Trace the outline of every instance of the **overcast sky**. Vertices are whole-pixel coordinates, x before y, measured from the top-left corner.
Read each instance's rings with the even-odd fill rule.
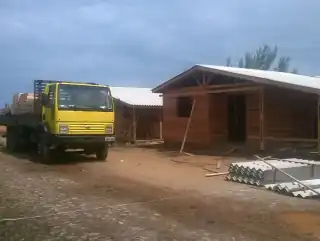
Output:
[[[320,47],[320,0],[241,0],[164,0],[160,1],[148,0],[0,0],[0,79],[2,86],[0,90],[0,106],[5,101],[11,100],[11,95],[15,92],[32,91],[32,79],[53,79],[97,82],[117,86],[153,87],[196,63],[224,65],[228,56],[232,56],[235,62],[246,50],[253,50],[261,44],[278,44],[281,55],[290,55],[293,67],[297,67],[300,73],[310,75],[320,75],[319,63]]]

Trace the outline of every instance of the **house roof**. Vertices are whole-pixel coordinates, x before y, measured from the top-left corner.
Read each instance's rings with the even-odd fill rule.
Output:
[[[198,64],[178,75],[158,86],[151,91],[156,93],[160,93],[166,87],[180,80],[187,75],[191,74],[195,71],[201,71],[210,72],[214,74],[219,74],[251,81],[258,83],[268,84],[272,85],[276,85],[280,87],[284,87],[303,91],[311,93],[320,94],[320,82],[319,78],[315,77],[308,76],[289,73],[251,69],[221,66],[210,65],[206,65]]]
[[[117,99],[130,105],[137,106],[162,106],[163,102],[162,103],[162,98],[159,94],[153,93],[152,94],[151,88],[147,88],[127,87],[110,87],[112,96]]]

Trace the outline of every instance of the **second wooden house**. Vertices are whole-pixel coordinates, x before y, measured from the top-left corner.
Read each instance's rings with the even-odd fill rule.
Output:
[[[151,88],[122,87],[111,87],[110,86],[115,105],[115,129],[117,142],[129,142],[133,143],[140,140],[158,140],[162,139],[162,97],[158,94],[152,93]]]

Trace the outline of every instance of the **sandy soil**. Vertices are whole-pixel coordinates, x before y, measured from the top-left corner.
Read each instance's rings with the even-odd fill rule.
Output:
[[[0,152],[0,168],[3,172],[0,176],[0,218],[33,217],[31,218],[12,221],[0,220],[0,236],[7,240],[198,240],[291,240],[320,240],[319,226],[320,222],[320,203],[316,200],[305,200],[283,196],[257,188],[224,181],[222,177],[205,178],[208,169],[214,170],[219,157],[199,156],[178,156],[172,152],[158,152],[152,149],[116,147],[111,149],[108,162],[96,162],[93,158],[72,154],[57,159],[54,165],[44,165],[30,160],[29,156],[19,155],[14,157]],[[234,160],[224,159],[218,171],[226,171],[228,163]]]

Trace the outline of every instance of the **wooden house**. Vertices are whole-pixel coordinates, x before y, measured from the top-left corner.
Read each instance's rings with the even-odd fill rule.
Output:
[[[162,139],[162,97],[158,94],[152,93],[151,89],[147,88],[121,87],[110,87],[112,95],[114,99],[115,107],[115,130],[117,142],[131,142],[133,143],[140,140],[158,140]]]
[[[186,145],[208,148],[223,144],[241,144],[248,147],[263,150],[274,147],[299,145],[301,144],[319,146],[319,137],[318,132],[320,82],[319,78],[280,72],[205,65],[196,65],[153,89],[153,93],[163,93],[163,140],[168,145],[180,145],[186,138]]]

